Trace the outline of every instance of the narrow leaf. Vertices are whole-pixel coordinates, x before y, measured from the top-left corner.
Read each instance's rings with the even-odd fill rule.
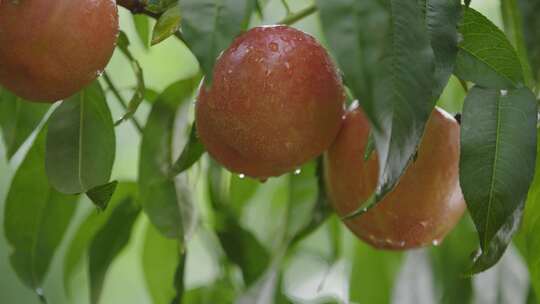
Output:
[[[455,303],[472,304],[473,294],[473,289],[471,277],[462,275],[470,266],[470,262],[469,253],[477,247],[476,236],[476,232],[469,216],[463,218],[460,222],[445,239],[440,246],[430,248],[431,264],[432,266],[435,289],[440,304],[451,304]]]
[[[184,252],[181,256],[178,263],[175,274],[174,285],[176,291],[176,295],[171,304],[181,304],[184,302],[182,301],[185,291],[184,275],[186,267],[186,253]]]
[[[54,188],[63,193],[71,194],[85,192],[95,187],[108,183],[114,162],[116,147],[116,142],[112,118],[103,92],[98,82],[96,81],[72,97],[65,100],[51,115],[47,137],[46,154],[46,170],[49,181]]]
[[[464,10],[464,16],[459,28],[462,37],[459,47],[458,59],[457,59],[455,72],[458,77],[464,80],[472,82],[487,88],[504,89],[515,88],[523,85],[524,81],[522,67],[516,52],[502,31],[483,15],[472,8],[468,8]]]
[[[159,18],[153,30],[151,44],[155,45],[173,35],[180,29],[181,21],[181,14],[179,1],[165,11]]]
[[[145,49],[149,48],[150,26],[150,21],[148,16],[137,14],[135,14],[131,16],[133,16],[133,20],[135,27],[135,29],[140,40]]]
[[[522,0],[518,0],[519,7],[523,20],[523,27],[525,43],[532,71],[537,81],[540,81],[540,18],[538,18],[540,11],[540,1]],[[539,88],[540,84],[538,84]]]
[[[526,46],[524,36],[523,19],[518,6],[518,0],[501,0],[501,6],[502,14],[506,33],[517,52],[523,71],[526,85],[533,89],[535,84],[533,80],[533,76]]]
[[[169,178],[169,173],[172,162],[172,140],[176,111],[181,104],[190,101],[194,90],[198,82],[194,78],[174,83],[162,93],[154,104],[143,133],[139,166],[139,183],[142,205],[151,222],[167,237],[184,239],[184,226],[191,220],[184,217],[185,208],[190,208],[188,199],[180,197],[176,190],[174,180]]]
[[[147,226],[142,256],[142,264],[146,283],[149,293],[152,298],[152,303],[159,304],[169,304],[175,296],[175,289],[172,283],[175,278],[175,269],[179,262],[179,258],[180,254],[177,241],[165,238],[159,232],[152,224]]]
[[[460,184],[471,215],[479,235],[481,252],[475,259],[475,263],[471,271],[475,273],[488,269],[499,260],[509,243],[520,222],[528,189],[533,177],[536,157],[536,101],[534,95],[526,88],[506,92],[497,90],[474,87],[466,98],[462,119],[460,174]]]
[[[174,164],[171,169],[171,176],[175,176],[189,169],[192,165],[196,163],[204,153],[205,149],[201,142],[199,141],[196,129],[196,125],[194,123],[191,128],[190,136],[186,145],[182,151],[178,159]]]
[[[115,208],[122,202],[128,199],[132,200],[136,198],[137,192],[136,184],[121,182],[118,185],[110,201],[108,208],[101,212],[94,210],[88,213],[77,229],[67,248],[63,263],[63,269],[64,287],[66,294],[71,295],[70,283],[72,280],[76,269],[86,257],[86,253],[97,232],[106,224]]]
[[[140,208],[132,198],[128,198],[120,203],[118,207],[114,209],[108,221],[96,234],[90,245],[88,253],[89,257],[90,296],[90,303],[94,304],[99,303],[99,299],[101,295],[106,275],[108,269],[116,257],[128,243],[131,235],[131,231],[136,219],[140,212]]]
[[[2,135],[6,149],[8,159],[10,159],[17,151],[20,147],[36,128],[51,105],[40,103],[35,103],[30,101],[24,100],[3,88],[0,86],[0,127],[2,131]]]
[[[361,242],[356,242],[352,264],[349,292],[350,300],[360,303],[391,303],[390,299],[402,261],[402,254],[398,253],[378,251]]]
[[[196,57],[199,61],[201,68],[206,77],[207,84],[211,83],[212,73],[215,62],[221,51],[228,47],[234,38],[246,27],[254,8],[253,0],[183,0],[179,2],[183,18],[181,23],[183,37]]]
[[[540,200],[540,141],[537,142],[537,158],[536,162],[535,175],[527,196],[522,224],[518,234],[517,234],[515,239],[516,243],[527,263],[529,270],[531,284],[536,294],[540,294],[540,240],[538,236],[540,232],[540,204],[538,203]],[[540,132],[539,128],[536,135]]]
[[[77,196],[69,196],[58,193],[49,186],[45,172],[44,162],[45,158],[45,147],[46,127],[40,133],[17,171],[13,180],[6,200],[4,225],[6,238],[13,250],[10,256],[10,261],[13,268],[22,282],[28,287],[36,291],[38,295],[42,294],[43,281],[49,269],[50,264],[75,211]]]

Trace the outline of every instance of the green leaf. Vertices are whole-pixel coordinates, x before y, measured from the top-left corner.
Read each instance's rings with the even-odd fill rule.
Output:
[[[174,286],[176,291],[176,295],[172,302],[170,303],[175,304],[182,304],[183,302],[182,300],[185,293],[185,282],[184,275],[186,267],[186,253],[184,252],[181,256],[175,272],[174,282]]]
[[[458,42],[458,37],[457,26],[461,19],[462,9],[460,0],[426,0],[426,21],[432,46],[435,56],[435,78],[436,86],[434,87],[433,98],[438,99],[446,86],[453,71],[457,56],[458,50],[457,46]]]
[[[506,33],[517,52],[524,74],[525,82],[529,88],[533,88],[535,84],[534,83],[533,76],[528,56],[524,37],[523,24],[523,20],[518,5],[518,0],[501,0],[501,9]]]
[[[135,28],[135,29],[140,40],[145,49],[149,48],[150,26],[150,22],[149,18],[145,15],[138,14],[134,14],[132,15]]]
[[[169,178],[169,174],[172,161],[172,140],[176,111],[181,104],[191,101],[193,91],[198,83],[197,79],[183,80],[172,85],[161,94],[153,106],[143,133],[139,166],[139,183],[142,205],[151,222],[167,237],[184,239],[184,228],[192,219],[184,218],[186,210],[190,208],[189,189],[184,193],[177,193],[174,180]]]
[[[504,252],[519,224],[529,186],[533,178],[536,155],[537,136],[536,131],[536,101],[534,95],[526,88],[501,92],[497,90],[474,87],[466,98],[462,119],[460,173],[460,183],[467,205],[479,234],[481,253],[476,257],[471,272],[476,273],[487,269],[498,261]]]
[[[116,142],[112,118],[103,92],[98,82],[96,81],[75,95],[65,100],[53,113],[50,118],[46,149],[46,170],[49,181],[54,188],[63,193],[71,194],[85,192],[95,187],[108,183],[110,177],[115,156]]]
[[[476,240],[476,232],[469,216],[463,218],[460,222],[444,240],[441,245],[430,249],[431,261],[433,273],[435,289],[440,304],[451,304],[455,303],[472,304],[473,291],[472,278],[462,275],[470,266],[469,253],[477,247]]]
[[[402,254],[398,253],[382,251],[378,251],[363,243],[356,241],[356,244],[352,261],[352,267],[349,292],[350,300],[359,303],[391,303],[390,299],[396,278],[398,272],[402,263]]]
[[[175,176],[187,170],[201,158],[205,151],[205,149],[201,142],[199,141],[195,124],[193,124],[191,128],[190,136],[185,146],[178,159],[174,164],[171,169],[171,176]]]
[[[127,198],[121,202],[112,212],[108,221],[95,235],[88,250],[89,264],[90,292],[90,303],[94,304],[99,302],[107,272],[108,269],[116,257],[128,243],[131,235],[131,231],[136,219],[140,212],[140,208],[133,198]]]
[[[212,73],[215,62],[220,53],[231,44],[234,38],[238,35],[246,28],[254,8],[254,4],[252,0],[182,0],[180,3],[180,10],[182,11],[183,19],[181,24],[183,37],[196,57],[199,61],[201,68],[207,79],[207,84],[211,84]]]
[[[385,38],[389,28],[390,16],[384,1],[372,0],[361,1],[353,0],[317,0],[316,4],[319,9],[323,28],[328,44],[344,74],[345,82],[359,100],[373,100],[373,91],[375,72],[378,67],[377,63],[381,60],[381,50],[384,45]]]
[[[358,2],[349,0],[329,1],[317,1],[320,9],[326,36],[339,35],[331,38],[331,42],[341,39],[341,43],[331,44],[337,49],[343,47],[336,56],[345,72],[345,76],[354,79],[346,82],[358,99],[362,101],[361,105],[371,123],[379,160],[379,182],[374,197],[361,205],[351,216],[356,216],[379,201],[394,187],[412,159],[424,131],[425,125],[435,104],[434,93],[439,86],[435,81],[435,57],[430,39],[438,35],[434,25],[429,33],[423,17],[423,11],[417,1],[390,0],[388,4],[391,12],[390,27],[385,26],[387,14],[381,4],[375,0]],[[384,36],[375,36],[375,31]],[[385,35],[380,33],[388,29]]]
[[[213,283],[195,289],[189,290],[185,293],[183,299],[182,304],[204,304],[227,303],[234,303],[235,297],[235,292],[234,287],[231,283],[224,279],[220,279]]]
[[[536,294],[540,294],[540,240],[538,236],[540,232],[540,204],[537,203],[540,201],[540,141],[537,142],[537,156],[535,174],[533,181],[528,193],[522,223],[519,231],[515,239],[520,250],[527,263],[528,268],[529,268],[530,280]],[[538,128],[537,135],[538,135],[540,131]]]
[[[523,86],[524,80],[520,61],[516,52],[502,31],[489,20],[480,13],[471,8],[466,8],[464,12],[462,23],[460,24],[459,31],[462,36],[462,40],[459,45],[459,51],[455,71],[456,75],[461,79],[475,83],[484,87],[498,89],[508,89]]]
[[[110,201],[108,208],[101,212],[97,210],[92,210],[85,216],[84,220],[78,227],[75,234],[69,243],[63,263],[63,268],[64,288],[67,294],[70,295],[70,284],[76,269],[86,257],[86,253],[97,232],[101,230],[103,226],[107,223],[112,213],[120,203],[126,200],[135,200],[137,196],[137,185],[133,183],[120,182]]]
[[[44,162],[45,158],[45,148],[46,128],[44,128],[35,140],[32,146],[16,173],[13,180],[6,200],[4,225],[6,238],[12,248],[10,259],[11,264],[21,281],[28,287],[36,291],[37,295],[42,295],[43,280],[47,273],[53,257],[64,235],[74,213],[78,196],[69,196],[58,193],[49,186],[45,172]]]
[[[175,269],[179,262],[179,258],[180,254],[177,241],[168,239],[162,236],[156,228],[151,224],[147,226],[142,256],[142,262],[145,279],[148,290],[152,298],[152,303],[159,304],[170,304],[171,300],[175,297],[175,290],[172,283],[175,277]]]
[[[88,191],[86,194],[92,201],[100,210],[105,210],[107,207],[115,191],[118,184],[117,180],[113,182],[100,186],[94,188]]]
[[[317,196],[314,205],[310,206],[311,210],[307,213],[309,221],[297,226],[297,228],[291,229],[295,226],[290,224],[293,222],[289,218],[289,237],[292,237],[289,244],[292,247],[309,235],[322,225],[332,212],[331,206],[328,200],[327,192],[324,177],[324,166],[322,156],[317,161],[316,173],[317,185]],[[305,212],[301,206],[302,205],[296,206],[293,205],[288,212],[290,217],[294,217],[296,214]],[[298,186],[293,184],[291,187],[292,198],[296,197],[294,194]],[[307,187],[313,187],[310,185],[306,185],[306,181],[302,181],[303,186],[299,189],[303,188],[307,191]],[[298,201],[291,201],[292,204],[298,204]],[[306,172],[302,174],[309,174],[309,171]]]
[[[532,71],[537,81],[540,81],[540,20],[538,17],[540,13],[540,2],[527,0],[518,0],[519,7],[523,20],[523,27],[525,44]],[[540,91],[540,82],[538,86]]]
[[[41,103],[35,103],[30,101],[24,100],[3,88],[0,86],[0,128],[1,128],[8,159],[12,157],[31,134],[42,120],[50,105]]]
[[[135,89],[134,93],[127,107],[127,112],[115,123],[115,127],[116,126],[129,119],[134,116],[139,106],[145,98],[146,88],[143,71],[138,61],[134,57],[131,53],[128,48],[130,43],[128,38],[126,34],[121,31],[119,35],[118,40],[117,46],[130,62],[137,81],[137,85]]]
[[[180,6],[179,2],[177,2],[165,11],[159,18],[153,30],[151,44],[155,45],[173,35],[180,29],[181,21],[181,13]]]
[[[239,266],[242,271],[244,280],[247,286],[251,286],[264,273],[268,266],[270,261],[270,256],[266,249],[262,246],[254,235],[240,226],[235,219],[228,218],[226,220],[225,227],[218,229],[217,233],[221,244],[229,260],[233,263]]]

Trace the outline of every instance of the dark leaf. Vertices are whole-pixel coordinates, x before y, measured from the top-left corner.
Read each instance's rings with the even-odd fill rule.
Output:
[[[196,57],[199,61],[202,70],[207,80],[207,84],[211,84],[212,73],[215,62],[222,50],[228,47],[235,37],[241,33],[246,27],[248,23],[255,6],[252,0],[182,0],[180,3],[180,9],[182,13],[182,33],[185,40]]]
[[[24,100],[1,87],[0,88],[0,126],[6,149],[8,159],[10,159],[35,129],[43,118],[50,106],[51,105],[40,103],[36,103]]]
[[[173,285],[175,274],[175,269],[179,263],[180,249],[176,240],[168,239],[161,235],[154,226],[150,224],[147,228],[142,256],[142,261],[145,278],[149,293],[152,298],[152,303],[159,304],[169,304],[175,296],[175,289]]]
[[[524,82],[523,77],[523,73],[519,59],[516,52],[502,31],[498,28],[488,19],[478,12],[471,8],[464,9],[464,16],[459,28],[461,35],[461,41],[459,45],[459,52],[454,73],[461,79],[475,83],[484,87],[499,89],[507,89],[522,86]]]
[[[145,0],[146,5],[146,9],[147,9],[152,12],[157,13],[161,13],[163,12],[174,3],[178,2],[178,0]]]
[[[97,232],[101,230],[103,226],[107,223],[112,213],[120,203],[126,200],[135,200],[137,196],[137,185],[133,183],[120,182],[118,185],[111,199],[108,207],[102,212],[95,210],[91,210],[84,219],[77,229],[74,237],[70,240],[63,263],[63,268],[64,288],[67,294],[71,295],[69,283],[72,281],[76,269],[86,257],[86,253]]]
[[[94,83],[85,88],[74,96],[67,99],[54,111],[50,118],[46,150],[46,170],[49,181],[54,188],[63,193],[73,194],[85,192],[95,187],[108,183],[111,173],[116,151],[116,142],[112,118],[103,92],[98,82]]]
[[[458,49],[458,36],[457,27],[461,19],[462,9],[461,0],[426,0],[426,21],[432,46],[435,56],[435,80],[436,84],[433,93],[434,100],[438,99],[446,86],[453,71],[456,60]]]
[[[196,163],[204,153],[205,149],[201,142],[199,141],[195,124],[193,124],[191,128],[190,135],[189,139],[181,153],[178,159],[174,164],[171,169],[171,176],[175,176],[189,169],[192,165]]]
[[[185,292],[184,277],[185,268],[186,264],[186,255],[187,254],[183,253],[180,258],[176,270],[174,280],[174,286],[176,291],[176,295],[171,304],[182,304],[183,302],[182,300]]]
[[[519,224],[529,186],[533,178],[536,155],[537,136],[536,131],[536,101],[534,95],[526,88],[510,91],[502,91],[473,87],[466,99],[462,119],[460,173],[460,182],[467,205],[479,234],[481,254],[475,258],[475,263],[471,271],[475,273],[488,269],[498,261],[504,252]]]
[[[94,188],[88,191],[86,194],[92,201],[100,210],[105,210],[107,207],[115,191],[118,184],[117,180],[113,182],[100,186]]]
[[[380,165],[378,185],[373,197],[365,202],[360,202],[361,206],[351,216],[358,215],[382,199],[396,184],[411,160],[421,139],[425,125],[435,104],[433,95],[438,84],[434,83],[435,58],[431,44],[430,37],[423,18],[423,12],[417,1],[407,1],[391,0],[388,4],[391,12],[395,12],[390,19],[390,26],[384,26],[387,14],[378,2],[372,0],[360,2],[347,0],[331,1],[317,1],[322,13],[323,24],[331,33],[342,32],[339,36],[334,37],[335,47],[345,45],[337,56],[342,59],[342,66],[350,65],[344,69],[346,78],[354,78],[348,83],[361,102],[363,109],[371,123]],[[368,19],[361,18],[366,14],[371,15],[371,26],[382,24],[374,30],[364,26]],[[381,51],[380,41],[386,36],[373,37],[373,32],[383,36],[385,27],[388,29],[385,44]],[[373,49],[371,45],[364,50],[364,42],[380,46]],[[432,26],[433,37],[439,35]],[[351,60],[358,63],[349,64]],[[372,83],[376,84],[374,90]]]
[[[38,295],[42,295],[42,285],[53,257],[64,235],[74,213],[78,196],[69,196],[58,193],[49,186],[45,172],[45,148],[46,126],[40,133],[14,176],[6,201],[5,210],[5,220],[4,225],[6,238],[13,250],[10,256],[10,261],[13,268],[22,282],[28,287],[34,290]]]
[[[186,193],[177,193],[174,180],[169,178],[169,173],[172,162],[172,141],[176,112],[179,106],[191,100],[193,91],[198,83],[198,78],[180,81],[172,85],[161,94],[153,106],[143,133],[139,166],[139,183],[142,205],[151,222],[167,237],[183,239],[185,232],[184,228],[192,219],[184,217],[186,211],[190,209],[189,188]]]
[[[270,256],[266,249],[262,246],[254,235],[250,232],[244,229],[233,219],[227,219],[224,227],[219,229],[217,233],[221,244],[229,260],[241,268],[246,286],[251,286],[256,280],[260,278],[269,265],[270,260]]]
[[[90,303],[94,304],[99,303],[99,299],[101,295],[108,268],[117,256],[128,243],[131,235],[132,228],[140,212],[140,208],[133,198],[127,198],[118,205],[112,212],[108,221],[95,235],[88,250],[89,262],[90,294]]]

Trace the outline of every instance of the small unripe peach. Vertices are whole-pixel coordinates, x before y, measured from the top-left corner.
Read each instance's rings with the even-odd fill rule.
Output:
[[[377,248],[392,249],[398,250],[419,247],[431,244],[438,244],[457,223],[466,209],[459,183],[459,172],[460,129],[456,119],[437,107],[433,112],[429,120],[415,160],[410,165],[393,191],[387,194],[379,204],[360,216],[344,221],[350,230],[363,240]],[[370,130],[369,124],[360,108],[346,114],[345,122],[336,140],[325,157],[325,174],[329,197],[335,209],[340,216],[345,216],[356,210],[362,202],[366,201],[374,191],[377,184],[379,165],[375,151],[368,160],[364,160],[364,154]]]
[[[66,98],[74,94],[94,80],[103,70],[110,59],[114,50],[119,29],[117,8],[114,0],[5,0],[0,2],[0,85],[4,86],[19,96],[33,101],[52,102]]]
[[[344,95],[344,91],[340,77],[326,50],[312,37],[298,30],[285,26],[271,26],[254,28],[236,39],[217,61],[213,75],[213,81],[209,88],[203,85],[200,92],[196,108],[196,120],[199,137],[211,156],[231,171],[263,180],[270,177],[293,171],[301,165],[323,153],[331,144],[338,132],[342,122]]]

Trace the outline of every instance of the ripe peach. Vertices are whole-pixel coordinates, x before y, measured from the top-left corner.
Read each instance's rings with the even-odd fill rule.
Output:
[[[344,221],[348,228],[363,240],[377,248],[390,249],[406,249],[439,243],[450,230],[457,224],[465,209],[465,204],[459,184],[459,173],[460,128],[456,120],[442,109],[435,108],[429,120],[416,159],[408,168],[394,190],[387,195],[381,202],[363,215]],[[360,108],[348,113],[343,126],[336,140],[327,153],[325,159],[326,170],[325,174],[329,197],[335,209],[340,216],[345,216],[356,210],[360,204],[369,198],[377,184],[379,166],[375,151],[368,160],[364,160],[364,152],[368,139],[370,127],[366,118]]]
[[[26,99],[45,102],[52,102],[71,96],[95,79],[105,67],[112,55],[119,29],[117,8],[114,0],[5,0],[0,2],[0,84],[22,97]]]
[[[208,89],[205,85],[201,88],[196,108],[196,121],[199,137],[211,156],[231,171],[263,180],[270,177],[293,171],[304,163],[323,153],[331,144],[338,132],[342,122],[344,95],[344,91],[340,77],[326,50],[312,37],[298,30],[285,26],[271,26],[254,28],[236,39],[217,61],[213,75],[213,82]]]

